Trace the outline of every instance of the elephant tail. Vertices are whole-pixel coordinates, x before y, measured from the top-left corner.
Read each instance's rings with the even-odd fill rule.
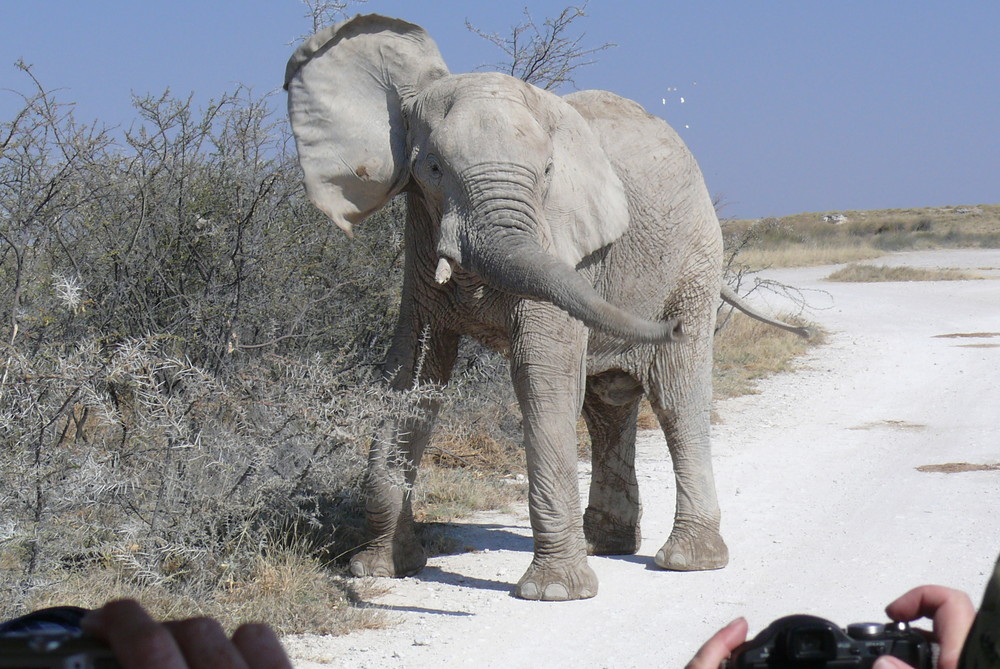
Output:
[[[732,288],[723,283],[720,293],[722,300],[732,306],[754,319],[784,330],[794,333],[808,340],[814,337],[816,333],[813,329],[806,327],[796,326],[770,317],[758,311],[745,302]]]

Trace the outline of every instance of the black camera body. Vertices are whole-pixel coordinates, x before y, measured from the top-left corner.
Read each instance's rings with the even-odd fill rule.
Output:
[[[792,615],[776,620],[754,638],[739,646],[723,666],[729,669],[794,669],[798,668],[865,669],[870,668],[879,656],[888,655],[896,657],[917,669],[934,669],[932,646],[920,632],[912,629],[905,623],[856,623],[842,629],[826,619],[807,615]]]
[[[10,635],[0,638],[0,669],[120,669],[120,665],[109,648],[98,640],[84,636],[79,633],[60,631],[37,631]]]

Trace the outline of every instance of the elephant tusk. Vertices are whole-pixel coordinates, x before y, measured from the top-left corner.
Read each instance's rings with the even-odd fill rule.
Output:
[[[435,274],[435,281],[440,285],[444,285],[451,279],[452,273],[451,265],[447,258],[441,257],[437,266]]]

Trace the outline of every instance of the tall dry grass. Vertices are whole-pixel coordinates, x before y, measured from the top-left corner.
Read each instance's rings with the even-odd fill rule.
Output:
[[[808,325],[818,333],[808,340],[752,319],[741,313],[733,313],[716,337],[713,376],[714,397],[720,399],[753,393],[755,380],[792,369],[795,359],[813,346],[821,345],[823,341],[822,335],[815,326],[794,315],[779,316],[785,321],[798,325]]]

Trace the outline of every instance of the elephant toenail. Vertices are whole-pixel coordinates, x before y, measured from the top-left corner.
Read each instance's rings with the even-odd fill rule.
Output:
[[[558,583],[554,583],[548,585],[545,589],[543,599],[547,601],[564,601],[569,599],[569,593],[567,588],[562,584]]]
[[[527,582],[520,585],[519,590],[519,596],[524,599],[535,600],[539,599],[540,595],[537,584],[533,582]]]
[[[661,549],[656,555],[655,560],[656,564],[666,569],[684,570],[688,564],[687,558],[682,553],[672,553],[668,559],[665,552]]]

